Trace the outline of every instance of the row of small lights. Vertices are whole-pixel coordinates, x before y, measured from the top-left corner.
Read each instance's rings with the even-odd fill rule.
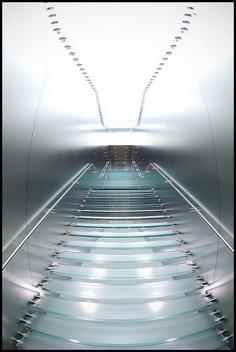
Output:
[[[77,54],[76,53],[72,48],[72,47],[69,43],[67,37],[61,34],[62,29],[59,26],[59,22],[57,18],[57,16],[55,12],[55,8],[53,6],[49,6],[49,2],[43,2],[47,5],[46,9],[47,13],[49,13],[48,17],[51,22],[50,23],[53,27],[53,32],[55,32],[58,36],[59,41],[64,44],[64,48],[69,54],[72,58],[75,64],[79,69],[84,76],[86,80],[95,94],[97,104],[99,113],[99,115],[102,126],[106,127],[104,123],[104,122],[100,101],[99,96],[94,84],[88,73],[86,71],[82,64],[81,64]]]
[[[155,71],[145,88],[143,92],[140,109],[138,121],[137,125],[135,127],[139,126],[141,121],[143,109],[144,106],[146,93],[151,86],[154,81],[157,77],[160,72],[168,59],[168,56],[172,55],[174,50],[177,48],[176,42],[178,42],[183,39],[181,34],[182,34],[186,33],[189,29],[188,27],[191,23],[189,19],[194,16],[197,15],[194,11],[196,9],[192,6],[187,6],[185,10],[189,10],[184,14],[184,19],[181,26],[180,30],[180,34],[177,34],[174,38],[174,42],[170,45],[169,49],[165,52],[165,56],[162,59],[158,66],[157,66]]]

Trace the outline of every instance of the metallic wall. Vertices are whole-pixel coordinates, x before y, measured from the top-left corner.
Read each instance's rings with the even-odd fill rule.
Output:
[[[87,83],[75,68],[70,57],[66,56],[65,52],[56,39],[48,22],[43,3],[21,3],[3,3],[3,131],[3,261],[5,261],[41,217],[44,209],[82,167],[91,160],[95,161],[99,159],[100,167],[104,165],[106,158],[105,152],[107,148],[101,146],[106,133],[100,124],[95,97]],[[29,242],[27,242],[12,259],[3,271],[3,300],[4,304],[3,321],[4,329],[3,334],[4,348],[14,348],[9,339],[15,335],[18,321],[26,311],[26,304],[34,295],[35,285],[41,274],[35,270],[35,263],[40,261],[29,258]],[[45,270],[43,259],[38,269]],[[97,142],[100,137],[100,147]]]
[[[145,149],[146,154],[139,155],[138,159],[146,158],[156,162],[194,197],[202,208],[206,215],[230,244],[233,243],[233,106],[233,3],[213,3],[198,3],[198,15],[194,20],[191,28],[170,58],[163,71],[147,93],[141,125],[136,129],[136,133],[146,131],[149,137],[149,145]]]
[[[136,133],[146,133],[149,137],[149,145],[134,148],[134,157],[137,162],[155,162],[181,187],[197,202],[202,212],[229,244],[233,247],[233,198],[234,186],[233,177],[234,173],[233,164],[233,3],[214,3],[198,3],[198,15],[195,19],[190,31],[186,35],[176,51],[169,60],[165,68],[150,89],[146,97],[141,125],[136,129]],[[227,317],[226,323],[232,332],[233,326],[233,255],[230,250],[219,240],[213,244],[213,252],[204,257],[205,248],[200,249],[203,254],[198,263],[204,266],[210,263],[209,272],[204,275],[213,284],[212,288],[214,295],[218,300],[220,309]],[[205,236],[209,240],[209,233],[193,221],[188,225],[194,237],[201,244],[201,237]]]
[[[40,211],[54,194],[87,162],[95,159],[96,145],[96,135],[103,131],[100,124],[95,97],[84,78],[76,69],[51,30],[43,4],[39,3],[5,3],[3,7],[3,40],[4,62],[3,91],[3,217],[3,246],[5,259],[22,239],[41,215]],[[99,155],[100,160],[105,159],[105,155]],[[27,231],[24,225],[28,222]]]

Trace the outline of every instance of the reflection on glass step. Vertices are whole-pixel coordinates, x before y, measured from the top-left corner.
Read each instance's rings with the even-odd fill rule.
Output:
[[[226,345],[226,343],[218,336],[214,330],[207,330],[207,331],[181,339],[177,340],[173,340],[164,344],[152,345],[148,345],[148,349],[153,350],[179,350],[183,349],[190,350],[216,350]],[[28,350],[46,350],[50,349],[63,350],[91,350],[91,345],[84,345],[78,342],[78,340],[74,339],[70,341],[63,340],[58,337],[49,336],[32,331],[29,336],[24,339],[23,345],[23,349]],[[146,346],[140,347],[139,345],[134,347],[126,347],[127,349],[132,350],[146,350]],[[93,349],[104,350],[110,350],[110,347],[98,346],[94,347],[93,345]],[[113,347],[114,351],[117,348]]]
[[[168,215],[157,215],[139,216],[125,216],[121,217],[115,216],[97,216],[83,215],[79,215],[78,218],[81,219],[101,220],[134,220],[151,219],[158,219],[169,218],[172,216]]]
[[[111,223],[113,224],[105,223],[82,223],[76,222],[78,223],[73,223],[69,224],[69,226],[76,227],[98,228],[139,228],[154,227],[161,227],[172,226],[173,224],[167,222],[151,223],[137,223],[121,224],[117,224]]]
[[[143,248],[147,248],[168,247],[174,247],[182,245],[179,241],[175,240],[159,240],[161,239],[153,241],[137,242],[115,242],[93,241],[69,241],[65,242],[64,246],[67,247],[78,248],[101,248],[120,249],[124,249]]]
[[[125,208],[130,209],[134,208],[137,209],[141,209],[143,208],[143,204],[137,204],[139,205],[131,204],[124,204],[122,203],[117,205],[116,203],[114,204],[110,204],[110,203],[106,205],[107,204],[99,205],[85,203],[84,206],[87,208],[97,208],[95,209],[105,208],[105,209],[109,208],[113,209],[114,208]],[[151,204],[149,203],[145,203],[145,209],[147,209],[147,207],[150,207],[151,209],[160,208],[164,206],[164,204],[160,203],[155,203]]]
[[[128,191],[124,191],[120,190],[122,191],[118,191],[108,192],[110,191],[98,192],[90,191],[89,195],[97,196],[102,197],[102,196],[107,197],[119,197],[136,196],[144,196],[144,197],[148,196],[150,197],[155,195],[157,194],[153,192],[155,191],[148,192],[144,192],[142,191],[138,192],[138,190],[134,190],[130,192]]]
[[[139,196],[127,195],[113,195],[107,196],[109,195],[94,196],[89,194],[89,195],[85,197],[89,200],[92,199],[100,200],[102,199],[106,200],[110,200],[112,196],[112,200],[116,201],[117,200],[122,200],[139,199],[151,199],[155,200],[155,198],[159,197],[155,194],[151,195],[143,195]]]
[[[63,295],[66,297],[86,299],[96,301],[110,301],[114,302],[119,301],[148,301],[168,297],[175,297],[189,292],[193,292],[201,288],[200,284],[197,280],[189,279],[185,279],[168,281],[133,285],[112,285],[96,283],[72,282],[68,281],[66,283],[62,280],[53,279],[53,281],[48,282],[44,288],[46,291]]]
[[[91,203],[92,204],[111,203],[109,202],[118,203],[122,203],[127,204],[125,203],[136,204],[142,204],[146,202],[149,202],[154,204],[159,201],[160,198],[156,197],[142,198],[144,197],[136,198],[128,198],[130,197],[123,198],[119,198],[115,199],[114,197],[110,198],[106,197],[92,198],[86,197],[87,202]]]
[[[70,277],[76,278],[80,280],[97,282],[103,281],[130,280],[135,280],[139,282],[144,281],[157,280],[161,278],[167,278],[171,276],[176,276],[180,275],[189,274],[193,271],[190,265],[184,264],[167,265],[158,267],[148,266],[142,267],[140,262],[138,268],[127,268],[123,269],[119,268],[108,268],[90,267],[78,266],[66,265],[60,264],[54,268],[53,273],[55,275]]]
[[[119,262],[123,263],[130,262],[135,262],[139,263],[153,261],[166,261],[186,258],[185,252],[181,251],[171,251],[171,252],[140,254],[116,254],[112,255],[106,254],[82,253],[78,252],[64,252],[59,254],[58,257],[61,260],[69,260],[77,262],[83,261],[81,262]]]
[[[109,207],[107,208],[102,209],[104,210],[96,209],[87,209],[81,208],[77,211],[80,212],[98,213],[136,213],[153,212],[164,212],[169,210],[167,209],[162,209],[164,208],[158,209],[141,209],[141,208],[137,210],[128,210],[130,209],[122,210],[118,209],[116,210],[110,209]]]
[[[153,232],[146,232],[142,231],[138,232],[103,232],[99,231],[95,232],[83,232],[80,230],[76,231],[72,231],[68,233],[65,233],[69,236],[76,236],[87,237],[108,238],[132,238],[149,237],[170,236],[176,236],[176,232],[172,230],[168,230],[162,231],[161,230]]]
[[[74,319],[70,319],[61,317],[59,319],[50,315],[41,315],[39,319],[33,321],[29,328],[34,331],[38,331],[47,335],[50,335],[68,340],[76,340],[83,344],[88,344],[92,346],[113,346],[113,345],[122,347],[129,346],[147,345],[162,343],[192,335],[212,329],[217,325],[209,316],[208,312],[202,312],[186,316],[182,316],[171,319],[152,322],[147,322],[139,324],[135,323],[120,324],[95,322],[91,321],[82,321]]]
[[[134,303],[125,304],[119,303],[114,304],[106,303],[99,303],[83,301],[79,301],[77,302],[61,298],[53,297],[46,295],[38,301],[38,303],[33,307],[37,310],[57,315],[74,318],[74,319],[110,322],[130,322],[158,320],[168,319],[193,313],[198,311],[207,309],[208,303],[200,296],[194,295],[190,297],[187,297],[164,301],[154,301],[140,304]]]
[[[134,190],[119,190],[118,192],[114,189],[105,189],[107,190],[92,187],[91,190],[91,192],[99,194],[107,194],[112,193],[110,194],[117,193],[124,193],[122,194],[130,193],[134,194],[150,193],[154,193],[152,192],[156,190],[153,188],[149,188],[145,189],[145,188]]]

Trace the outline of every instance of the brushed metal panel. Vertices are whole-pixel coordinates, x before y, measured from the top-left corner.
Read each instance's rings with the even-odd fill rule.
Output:
[[[15,336],[16,331],[20,328],[19,320],[24,316],[27,310],[27,302],[34,296],[35,292],[31,280],[27,251],[27,245],[25,244],[19,251],[17,254],[3,271],[2,292],[3,312],[2,317],[3,315],[3,349],[15,349],[15,344],[12,344],[10,338]]]
[[[44,5],[40,3],[5,3],[3,7],[3,34],[4,64],[3,97],[4,102],[3,123],[3,213],[4,220],[3,235],[4,260],[15,249],[42,214],[36,215],[40,209],[85,163],[95,159],[94,152],[98,143],[102,145],[104,130],[100,125],[95,96],[85,81],[64,51],[52,32],[45,13]],[[28,222],[28,229],[25,228],[26,218]]]
[[[216,267],[214,278],[214,283],[212,293],[217,300],[217,307],[226,317],[224,324],[226,328],[228,328],[229,332],[233,334],[234,328],[234,268],[234,256],[221,242],[219,244]],[[230,346],[233,348],[233,341]]]
[[[141,128],[136,131],[145,130],[149,136],[149,146],[144,148],[148,153],[147,159],[156,162],[178,182],[199,202],[209,219],[229,243],[233,244],[233,113],[233,3],[199,3],[199,13],[193,26],[181,45],[177,53],[177,50],[160,76],[158,83],[154,84],[147,95],[144,110]],[[137,160],[147,154],[142,151],[140,155],[135,156]],[[218,37],[221,41],[215,41]]]

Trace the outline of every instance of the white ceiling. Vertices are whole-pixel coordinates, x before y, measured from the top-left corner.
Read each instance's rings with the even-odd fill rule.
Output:
[[[80,59],[93,81],[99,94],[105,124],[111,127],[133,127],[137,122],[143,90],[154,71],[172,42],[175,35],[177,35],[186,11],[186,6],[192,3],[178,2],[93,2],[66,2],[51,3],[45,5],[54,6],[61,30],[61,34],[65,35]],[[64,46],[57,39],[55,34],[58,45]],[[52,31],[52,27],[48,24],[48,30]],[[66,55],[66,51],[62,51],[61,55]],[[49,15],[45,10],[45,16]]]

